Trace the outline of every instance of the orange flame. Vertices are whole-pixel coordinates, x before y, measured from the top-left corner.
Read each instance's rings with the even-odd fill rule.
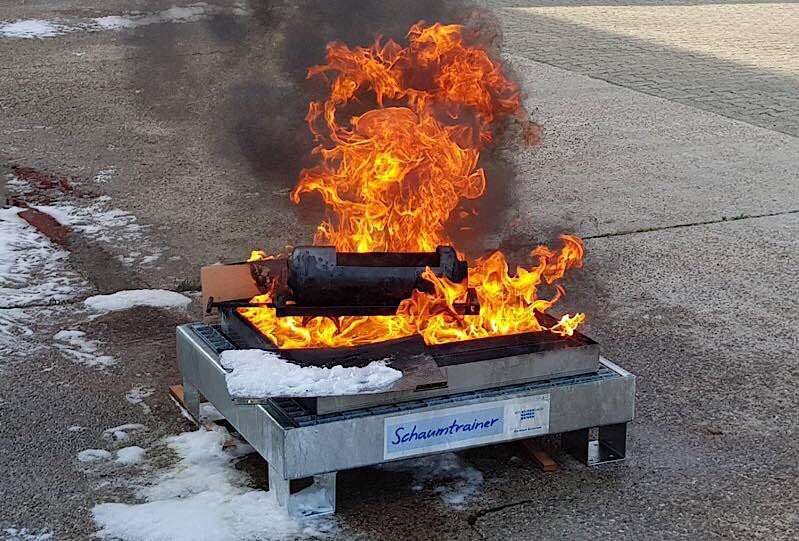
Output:
[[[522,112],[518,84],[508,79],[483,46],[467,44],[462,26],[418,23],[408,31],[408,48],[391,41],[352,49],[338,42],[327,46],[327,64],[311,67],[307,76],[325,76],[331,93],[325,102],[311,102],[306,119],[317,143],[318,166],[303,170],[291,198],[297,204],[304,194],[319,193],[332,214],[317,228],[314,244],[335,246],[339,251],[434,251],[438,245],[453,244],[445,232],[445,224],[462,199],[478,199],[486,190],[486,176],[478,164],[480,149],[492,140],[497,121]],[[583,247],[579,238],[563,235],[563,248],[555,252],[541,245],[530,253],[537,264],[530,268],[518,267],[511,277],[504,255],[499,252],[471,263],[467,285],[475,288],[482,307],[478,316],[459,316],[452,305],[466,296],[466,286],[438,278],[428,269],[424,276],[436,286],[432,295],[417,291],[399,307],[396,316],[320,318],[276,317],[273,308],[243,308],[239,312],[281,348],[350,346],[419,334],[430,344],[543,329],[534,312],[548,310],[564,293],[559,285],[552,300],[537,297],[539,283],[554,284],[569,268],[581,266]],[[585,315],[565,316],[550,330],[570,336]],[[340,120],[355,107],[369,110],[344,121]],[[269,293],[252,299],[257,302],[269,302]],[[254,259],[266,257],[262,252],[253,252]]]

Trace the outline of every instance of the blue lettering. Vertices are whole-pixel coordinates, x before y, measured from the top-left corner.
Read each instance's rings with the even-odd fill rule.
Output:
[[[487,430],[503,420],[501,417],[494,417],[481,420],[474,418],[471,423],[459,424],[457,419],[453,419],[449,425],[442,425],[430,427],[430,425],[423,426],[426,429],[418,432],[419,426],[415,424],[409,430],[405,425],[396,426],[389,444],[393,446],[400,446],[403,444],[410,444],[415,441],[428,440],[449,436],[453,436],[461,432],[474,432]],[[460,438],[467,437],[473,437],[464,435]]]

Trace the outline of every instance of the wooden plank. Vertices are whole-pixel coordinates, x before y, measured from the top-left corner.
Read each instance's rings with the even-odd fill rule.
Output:
[[[557,470],[557,464],[550,456],[550,455],[540,448],[533,439],[525,439],[520,441],[520,445],[527,455],[545,472],[553,472]]]
[[[216,302],[231,300],[248,299],[261,294],[253,277],[248,263],[240,263],[238,264],[205,266],[201,268],[201,279],[203,308],[207,305],[208,297],[213,296]]]
[[[53,242],[62,246],[68,246],[70,237],[73,233],[69,228],[63,225],[50,215],[33,208],[28,208],[18,213],[18,216],[35,228]]]
[[[169,391],[170,395],[174,398],[185,408],[184,393],[182,385],[173,385],[169,387]]]

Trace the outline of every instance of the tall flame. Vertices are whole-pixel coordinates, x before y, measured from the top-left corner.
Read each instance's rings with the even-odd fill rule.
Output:
[[[324,77],[331,92],[325,102],[311,102],[306,119],[317,143],[318,166],[303,170],[290,198],[297,204],[305,194],[318,193],[332,214],[317,227],[314,244],[335,246],[339,251],[434,251],[438,245],[452,244],[445,231],[445,224],[462,199],[477,199],[486,191],[486,173],[478,167],[479,151],[492,140],[497,121],[522,112],[518,85],[506,77],[500,66],[483,46],[466,44],[464,28],[458,25],[425,24],[420,22],[410,28],[407,48],[391,40],[353,49],[335,41],[327,46],[327,63],[309,69],[308,77]],[[436,277],[429,269],[424,276],[434,284],[434,293],[416,292],[400,306],[395,316],[322,318],[276,317],[273,308],[241,308],[241,313],[281,348],[350,346],[419,334],[430,344],[544,329],[535,315],[548,309],[564,294],[560,285],[551,300],[537,297],[539,283],[554,284],[569,268],[581,266],[583,247],[578,237],[563,235],[563,247],[555,252],[541,245],[530,253],[535,265],[529,268],[518,267],[511,276],[504,255],[499,251],[471,263],[467,285],[475,288],[482,307],[478,316],[459,316],[453,305],[465,297],[467,286]],[[550,330],[566,335],[572,334],[584,315],[565,316]],[[272,297],[268,293],[253,300],[266,303]],[[352,117],[354,109],[368,110]]]

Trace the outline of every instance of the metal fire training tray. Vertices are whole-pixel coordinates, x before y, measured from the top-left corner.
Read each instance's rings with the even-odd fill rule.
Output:
[[[445,385],[436,377],[427,383],[418,377],[416,387],[379,393],[347,396],[322,397],[303,399],[303,404],[316,413],[320,414],[374,406],[406,400],[437,397],[451,394],[594,372],[599,368],[600,347],[598,343],[579,333],[567,338],[545,331],[471,340],[433,346],[427,346],[419,335],[356,347],[336,348],[279,349],[233,309],[220,309],[220,331],[238,349],[254,348],[275,351],[288,361],[303,366],[363,366],[374,360],[387,360],[399,363],[398,369],[411,358],[421,355],[432,359],[445,376]],[[250,399],[236,399],[237,403],[261,404],[269,399],[254,397]],[[555,320],[542,314],[545,323],[549,324]]]
[[[297,492],[298,480],[323,501],[310,513],[329,514],[336,510],[336,471],[415,457],[550,434],[561,434],[562,447],[586,464],[592,465],[625,459],[627,424],[634,416],[635,380],[633,375],[605,359],[601,360],[592,372],[573,376],[555,377],[532,382],[449,394],[432,398],[410,398],[379,406],[355,408],[333,413],[314,412],[296,399],[273,399],[264,404],[237,404],[229,394],[219,357],[222,351],[237,348],[214,327],[196,323],[178,326],[177,331],[177,354],[183,382],[184,404],[193,418],[200,420],[201,400],[209,401],[267,462],[269,490],[274,492],[278,502],[292,514],[309,514],[304,490]],[[426,438],[411,438],[415,434],[425,433]]]

